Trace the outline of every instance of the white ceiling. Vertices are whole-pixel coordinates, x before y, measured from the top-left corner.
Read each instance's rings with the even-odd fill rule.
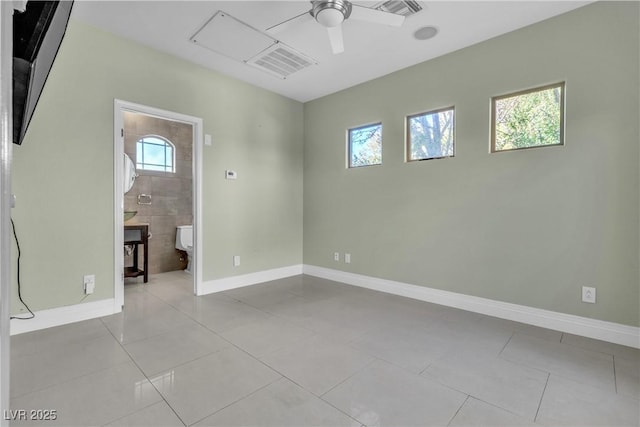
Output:
[[[402,27],[397,28],[348,19],[343,25],[345,52],[337,55],[332,54],[325,28],[313,21],[286,30],[273,36],[319,63],[294,74],[284,80],[196,45],[189,40],[219,9],[261,31],[310,9],[309,1],[88,1],[76,0],[71,17],[118,35],[171,54],[302,102],[309,101],[508,32],[588,4],[589,1],[420,1],[423,11],[406,19]],[[428,25],[438,27],[439,33],[435,38],[424,41],[413,39],[415,29]],[[372,7],[382,2],[354,1],[354,4]]]

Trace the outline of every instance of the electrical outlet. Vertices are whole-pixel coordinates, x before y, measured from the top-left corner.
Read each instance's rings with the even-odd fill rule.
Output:
[[[334,261],[335,261],[339,262],[340,260],[340,253],[338,252],[334,252]]]
[[[85,275],[83,278],[84,291],[86,295],[89,295],[94,293],[95,289],[95,275]]]
[[[596,288],[594,287],[589,287],[583,286],[582,289],[582,302],[589,303],[596,303]]]
[[[344,257],[344,261],[346,264],[350,264],[351,262],[351,254],[349,253],[345,253]]]
[[[240,266],[240,257],[241,256],[237,255],[233,257],[233,263],[234,267],[236,267]]]

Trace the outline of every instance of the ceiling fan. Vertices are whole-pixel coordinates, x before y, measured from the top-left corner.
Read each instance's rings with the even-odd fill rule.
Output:
[[[346,0],[311,0],[312,8],[308,11],[280,23],[267,29],[266,31],[273,34],[282,32],[286,29],[301,23],[314,19],[321,25],[327,28],[330,43],[334,54],[342,53],[344,50],[344,45],[342,29],[342,23],[348,19],[351,19],[399,27],[404,23],[405,16],[353,4]]]

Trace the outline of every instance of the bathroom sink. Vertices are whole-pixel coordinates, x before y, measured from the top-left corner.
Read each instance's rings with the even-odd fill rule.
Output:
[[[125,222],[131,219],[135,216],[136,216],[137,212],[138,211],[124,211],[124,220]]]

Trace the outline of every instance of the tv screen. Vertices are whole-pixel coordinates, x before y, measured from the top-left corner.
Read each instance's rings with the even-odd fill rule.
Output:
[[[13,143],[22,144],[27,129],[65,33],[72,7],[73,1],[32,1],[27,2],[25,11],[21,12],[15,11],[13,18]]]

